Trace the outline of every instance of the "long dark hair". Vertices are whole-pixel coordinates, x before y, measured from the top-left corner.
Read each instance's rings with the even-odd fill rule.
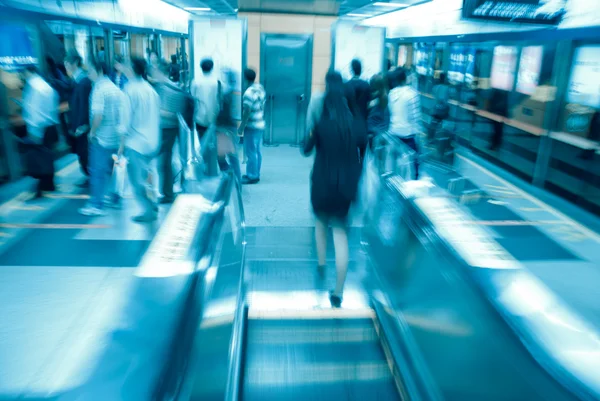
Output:
[[[346,95],[342,78],[338,72],[334,71],[329,71],[326,76],[326,93],[324,99],[322,117],[335,121],[336,127],[336,131],[340,136],[341,142],[350,145],[351,130],[353,118]]]

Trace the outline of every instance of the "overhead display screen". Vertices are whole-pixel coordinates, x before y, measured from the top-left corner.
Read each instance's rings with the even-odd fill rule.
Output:
[[[514,81],[514,77],[517,61],[517,55],[518,51],[516,47],[508,46],[495,46],[494,51],[491,73],[491,87],[494,88],[507,91],[512,91]]]
[[[532,95],[535,91],[539,83],[540,74],[542,65],[543,47],[541,46],[527,46],[522,49],[516,88],[518,92],[528,95]]]
[[[575,52],[569,85],[567,91],[567,99],[569,103],[578,104],[600,109],[600,46],[595,45],[593,46],[585,46],[577,48]]]
[[[462,12],[462,17],[468,19],[479,19],[525,23],[533,23],[555,25],[561,21],[566,12],[566,4],[567,0],[464,0]]]

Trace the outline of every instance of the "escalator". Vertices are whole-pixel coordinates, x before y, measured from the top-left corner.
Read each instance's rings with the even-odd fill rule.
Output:
[[[246,401],[253,400],[269,401],[299,399],[308,399],[314,401],[327,401],[336,399],[351,400],[399,400],[400,382],[393,375],[393,364],[386,339],[373,309],[364,309],[354,311],[332,310],[312,310],[299,313],[287,312],[264,313],[248,310],[247,317],[242,380],[241,399]]]

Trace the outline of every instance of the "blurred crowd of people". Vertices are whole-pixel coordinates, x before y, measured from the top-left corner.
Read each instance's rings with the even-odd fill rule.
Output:
[[[218,163],[222,170],[231,168],[240,183],[252,184],[260,181],[260,143],[264,129],[264,107],[266,96],[261,85],[255,81],[256,73],[249,68],[244,75],[248,83],[240,126],[234,118],[232,109],[235,80],[230,72],[224,83],[213,71],[214,64],[211,59],[201,60],[202,75],[194,80],[188,90],[181,76],[186,67],[180,64],[176,55],[172,56],[170,64],[160,59],[156,53],[150,53],[147,59],[116,57],[111,69],[100,58],[85,65],[81,56],[75,51],[69,51],[64,60],[64,69],[50,58],[46,59],[48,72],[42,75],[36,66],[29,66],[21,73],[24,84],[22,109],[27,132],[22,142],[27,174],[38,180],[36,197],[42,197],[44,192],[55,191],[53,146],[59,141],[59,131],[63,133],[71,151],[77,155],[81,170],[87,179],[79,185],[89,191],[90,201],[78,212],[88,216],[103,216],[108,208],[120,208],[123,194],[123,174],[127,175],[132,191],[142,210],[133,220],[140,223],[156,221],[159,203],[172,203],[175,198],[174,183],[183,181],[183,172],[174,172],[173,162],[182,152],[174,153],[180,142],[182,123],[186,130],[195,131],[201,144],[209,128],[214,128],[219,150]],[[245,133],[250,137],[247,141],[248,175],[242,176],[237,150],[238,137]],[[68,105],[68,112],[60,114],[59,105],[65,101]]]
[[[215,73],[213,60],[205,59],[200,62],[201,73],[191,84],[188,91],[180,83],[180,69],[174,56],[169,63],[161,61],[154,52],[146,60],[139,58],[126,60],[118,56],[110,70],[103,61],[94,60],[84,67],[81,55],[71,51],[64,60],[65,74],[52,62],[47,79],[43,78],[33,66],[22,72],[25,82],[23,114],[27,126],[28,168],[31,175],[39,179],[38,194],[54,190],[52,146],[58,139],[57,125],[61,125],[72,151],[77,154],[82,172],[88,177],[82,186],[89,188],[90,200],[79,212],[89,216],[103,216],[107,207],[120,208],[123,196],[115,171],[126,171],[134,195],[143,211],[133,219],[141,223],[157,219],[158,203],[172,203],[175,198],[175,177],[182,181],[182,174],[175,174],[173,167],[174,151],[181,137],[182,126],[189,132],[195,132],[202,145],[212,132],[219,166],[222,170],[231,169],[240,184],[260,183],[262,159],[261,150],[265,127],[265,89],[256,80],[256,72],[250,69],[244,71],[246,86],[242,99],[241,122],[234,115],[235,75],[230,71],[223,79]],[[413,85],[410,71],[400,68],[377,74],[368,82],[362,79],[362,66],[359,60],[352,60],[351,67],[353,78],[344,83],[341,74],[333,70],[326,74],[326,92],[313,94],[307,113],[307,135],[303,149],[306,156],[316,149],[311,181],[311,202],[316,218],[316,239],[320,271],[325,267],[328,226],[332,226],[336,257],[337,283],[330,295],[332,306],[341,305],[348,262],[347,222],[350,209],[356,199],[368,149],[376,135],[385,132],[395,137],[419,155],[418,138],[422,132],[420,97]],[[448,100],[447,90],[441,87],[435,90],[439,103],[434,111],[440,120],[446,112],[443,102]],[[242,136],[246,159],[246,175],[242,176],[237,144]],[[58,111],[60,100],[68,102],[68,113],[61,118]],[[414,157],[413,179],[419,179],[418,157]],[[159,179],[161,183],[159,192],[156,183]]]

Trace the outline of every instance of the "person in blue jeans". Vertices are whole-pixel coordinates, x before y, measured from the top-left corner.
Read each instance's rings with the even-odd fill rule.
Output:
[[[88,216],[102,216],[106,213],[104,209],[106,192],[110,182],[110,178],[114,164],[113,154],[117,153],[120,141],[121,110],[124,105],[124,98],[122,93],[119,89],[108,77],[108,68],[104,62],[94,60],[91,64],[89,70],[89,77],[94,83],[90,98],[90,112],[89,155],[90,191],[91,197],[89,203],[78,211],[82,214]]]
[[[244,73],[245,80],[247,81],[248,87],[243,96],[243,108],[242,121],[239,130],[239,135],[244,137],[244,147],[247,159],[246,170],[246,174],[242,178],[242,184],[257,184],[260,180],[260,175],[262,160],[261,149],[265,127],[264,112],[266,98],[266,94],[262,85],[256,82],[256,72],[251,69],[246,69]]]

